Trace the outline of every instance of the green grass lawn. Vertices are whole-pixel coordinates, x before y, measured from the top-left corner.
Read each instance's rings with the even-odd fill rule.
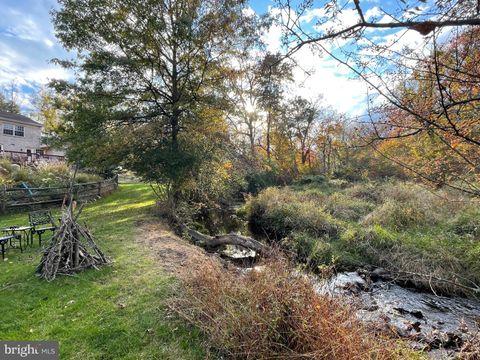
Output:
[[[71,277],[61,277],[50,283],[40,279],[34,273],[40,258],[37,238],[33,247],[22,253],[18,250],[10,250],[7,254],[8,261],[0,262],[0,340],[59,340],[61,359],[191,359],[204,358],[199,332],[170,317],[166,311],[164,304],[170,293],[175,279],[161,272],[146,249],[134,241],[135,224],[139,220],[148,219],[154,204],[154,197],[148,185],[122,184],[118,192],[88,206],[84,211],[82,217],[88,224],[99,246],[114,262],[100,271],[89,270]],[[0,217],[0,226],[28,224],[27,213]]]

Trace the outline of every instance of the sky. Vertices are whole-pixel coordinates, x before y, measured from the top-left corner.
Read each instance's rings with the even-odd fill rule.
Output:
[[[18,99],[24,111],[31,110],[33,93],[43,86],[51,79],[65,79],[70,76],[65,70],[50,63],[52,58],[68,58],[69,54],[63,49],[54,36],[53,27],[50,22],[49,12],[56,4],[56,0],[0,0],[0,87],[5,91],[10,91],[13,82],[18,89],[19,93]]]
[[[8,93],[13,83],[17,87],[19,95],[17,99],[20,103],[24,112],[33,111],[33,94],[52,79],[72,79],[71,74],[62,68],[51,63],[52,58],[66,59],[75,57],[63,49],[55,37],[49,14],[50,10],[57,5],[56,0],[0,0],[0,89]],[[350,71],[330,58],[312,53],[308,48],[304,48],[294,56],[299,66],[294,72],[295,84],[291,86],[291,92],[312,99],[323,97],[324,103],[341,112],[357,115],[365,112],[366,86],[362,81],[355,79]],[[269,51],[275,52],[281,49],[280,37],[282,30],[278,27],[273,27],[263,37]],[[276,10],[274,2],[270,0],[250,0],[250,8],[258,14]],[[379,16],[379,0],[363,0],[368,16]],[[316,12],[321,9],[312,9],[302,20],[306,26],[314,27]],[[346,11],[341,16],[342,24],[350,24],[357,21],[352,11]],[[416,32],[410,31],[402,41],[410,43],[421,40]]]

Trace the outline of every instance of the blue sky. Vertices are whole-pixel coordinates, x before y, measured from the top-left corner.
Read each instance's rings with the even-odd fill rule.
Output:
[[[0,0],[0,88],[9,89],[12,83],[16,84],[21,96],[19,98],[24,111],[32,110],[32,94],[51,79],[58,78],[69,78],[69,73],[49,62],[52,58],[70,58],[74,56],[65,51],[55,38],[50,19],[49,11],[57,5],[55,0]],[[346,111],[350,113],[360,113],[364,111],[365,85],[357,80],[351,80],[351,73],[330,59],[320,57],[312,53],[307,49],[303,49],[296,58],[302,68],[311,71],[312,75],[308,76],[300,68],[295,71],[296,84],[292,87],[292,92],[311,97],[315,97],[323,94],[326,103],[341,111]],[[281,29],[273,27],[264,37],[270,51],[279,50]],[[263,13],[275,6],[272,0],[252,0],[249,5],[256,13]],[[363,0],[362,4],[374,15],[378,15],[380,0]],[[347,12],[342,14],[342,23],[350,23],[356,20],[354,11]],[[315,11],[322,8],[312,10],[304,20],[306,26],[313,26],[315,22]],[[406,41],[413,41],[407,37]]]

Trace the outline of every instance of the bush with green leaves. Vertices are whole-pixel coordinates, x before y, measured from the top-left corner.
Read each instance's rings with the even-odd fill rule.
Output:
[[[307,196],[300,197],[293,191],[287,188],[268,188],[260,193],[258,196],[251,199],[248,205],[249,219],[252,226],[265,233],[277,240],[279,240],[289,235],[294,231],[305,231],[313,235],[318,236],[326,235],[332,237],[337,236],[340,224],[329,214],[313,199]]]
[[[325,209],[334,217],[343,220],[358,220],[365,216],[373,210],[376,205],[366,200],[350,197],[342,193],[335,193],[326,198],[325,203]]]
[[[461,235],[466,235],[480,240],[480,205],[477,203],[469,206],[465,206],[461,211],[459,211],[456,215],[449,223],[449,228],[455,233]]]
[[[441,196],[430,191],[425,188],[413,183],[405,182],[388,182],[378,185],[377,193],[379,193],[378,204],[372,212],[365,216],[362,223],[368,225],[378,224],[396,230],[402,230],[417,226],[423,226],[427,225],[432,226],[442,221],[445,217],[449,210],[448,204]]]
[[[258,172],[254,172],[246,175],[245,179],[246,183],[246,190],[248,193],[255,194],[259,193],[262,190],[268,187],[280,185],[280,180],[277,171],[274,169],[268,169]]]
[[[65,163],[43,163],[35,167],[29,166],[21,166],[12,164],[8,159],[0,159],[0,183],[9,186],[18,186],[24,183],[31,187],[51,187],[68,185],[72,178],[73,174],[73,170]],[[77,183],[81,183],[101,181],[103,178],[95,174],[90,174],[81,172],[77,172],[75,180]]]

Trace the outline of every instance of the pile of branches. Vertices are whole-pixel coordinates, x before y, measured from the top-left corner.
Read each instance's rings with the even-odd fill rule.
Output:
[[[62,205],[62,215],[59,227],[57,228],[49,245],[45,250],[41,261],[37,269],[37,274],[48,281],[54,280],[57,275],[70,275],[88,268],[93,268],[98,269],[99,266],[110,263],[108,259],[97,246],[92,235],[86,227],[79,224],[78,219],[82,211],[83,205],[75,214],[76,205],[76,201],[70,201],[68,206]]]

